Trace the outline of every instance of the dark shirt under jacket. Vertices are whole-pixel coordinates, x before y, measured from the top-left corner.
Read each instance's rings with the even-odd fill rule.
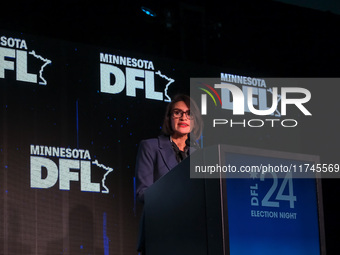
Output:
[[[175,142],[171,141],[171,142],[173,149],[175,152],[177,162],[179,163],[186,158],[189,154],[189,147],[187,146],[185,146],[184,151],[181,151],[178,147]]]
[[[162,135],[158,137],[141,141],[139,147],[136,162],[136,196],[139,201],[144,202],[144,191],[156,181],[167,173],[179,163],[183,159],[190,153],[192,153],[195,149],[191,147],[187,149],[185,155],[179,155],[182,154],[176,145],[178,151],[177,155],[169,136]]]

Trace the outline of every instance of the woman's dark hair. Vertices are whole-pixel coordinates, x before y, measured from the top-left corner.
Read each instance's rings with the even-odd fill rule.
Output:
[[[190,110],[190,115],[194,116],[194,126],[190,134],[191,135],[191,139],[197,140],[201,135],[202,129],[202,124],[203,126],[201,115],[198,107],[194,100],[190,98],[190,97],[186,95],[181,94],[176,96],[175,96],[173,100],[169,103],[166,109],[165,115],[163,123],[162,132],[166,135],[170,135],[170,136],[175,132],[172,130],[171,121],[171,112],[173,109],[174,105],[178,102],[183,101]]]

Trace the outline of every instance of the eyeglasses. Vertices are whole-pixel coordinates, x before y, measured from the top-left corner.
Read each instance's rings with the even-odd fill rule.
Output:
[[[184,114],[185,114],[187,118],[191,120],[192,119],[195,117],[193,115],[189,115],[191,114],[190,111],[191,110],[188,110],[185,112],[181,110],[177,109],[174,109],[173,111],[172,109],[171,116],[176,119],[178,118],[182,118]]]

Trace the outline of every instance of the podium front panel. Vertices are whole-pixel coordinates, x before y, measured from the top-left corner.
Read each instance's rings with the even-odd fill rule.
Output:
[[[259,173],[249,172],[249,178],[227,178],[223,180],[224,209],[227,213],[225,217],[225,229],[229,234],[227,241],[230,255],[256,254],[263,255],[276,254],[305,255],[314,255],[325,254],[324,231],[320,179],[316,178],[294,178],[293,171],[283,172],[282,167],[275,170]],[[252,150],[247,149],[243,150],[230,146],[220,146],[221,159],[226,163],[241,169],[242,166],[299,166],[305,164],[316,164],[319,158],[305,155],[254,149]]]

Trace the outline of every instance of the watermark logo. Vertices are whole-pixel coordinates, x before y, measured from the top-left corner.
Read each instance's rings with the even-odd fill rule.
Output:
[[[303,114],[303,116],[312,116],[306,105],[311,99],[311,92],[307,89],[303,87],[282,87],[276,86],[269,88],[256,87],[245,85],[244,84],[240,87],[234,84],[216,79],[206,79],[203,81],[199,79],[195,79],[191,82],[195,87],[191,87],[192,90],[196,90],[194,97],[200,101],[201,105],[201,115],[209,115],[209,111],[216,111],[216,109],[209,109],[208,105],[208,100],[212,100],[215,106],[222,110],[231,110],[233,116],[243,116],[248,117],[240,121],[231,119],[219,118],[215,118],[212,123],[213,127],[227,124],[233,127],[237,126],[250,127],[262,127],[268,124],[272,127],[275,127],[276,123],[280,123],[284,127],[297,127],[298,121],[292,118],[288,119],[281,118],[290,116],[288,109],[298,110],[299,114]],[[241,81],[250,83],[256,85],[267,86],[264,80],[256,79],[257,82],[250,82],[253,80],[242,78]],[[256,119],[248,118],[249,114],[261,117]],[[196,96],[200,91],[200,97]],[[271,117],[265,119],[262,117]]]
[[[201,84],[207,88],[204,88],[200,87],[198,88],[206,93],[206,94],[202,94],[201,101],[201,105],[202,105],[201,109],[201,113],[202,115],[206,115],[207,113],[207,93],[212,99],[216,107],[217,105],[217,103],[215,97],[217,98],[220,106],[222,107],[222,102],[221,98],[218,93],[214,88],[207,84],[203,83]]]

